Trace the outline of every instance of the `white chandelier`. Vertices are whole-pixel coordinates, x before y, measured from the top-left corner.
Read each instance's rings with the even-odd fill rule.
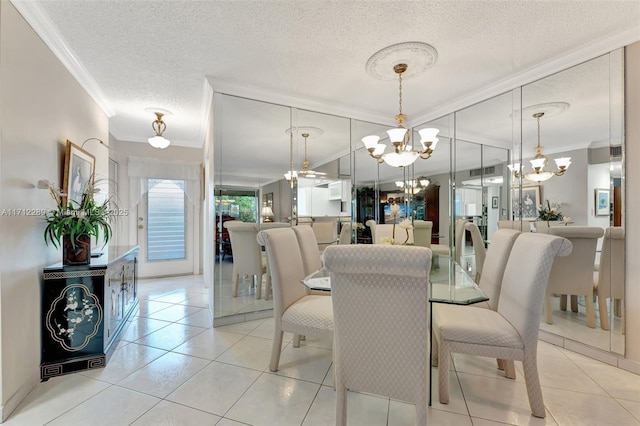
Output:
[[[538,112],[533,114],[533,116],[537,121],[537,138],[536,155],[530,162],[533,169],[533,172],[523,174],[523,177],[528,180],[534,182],[540,182],[545,181],[554,176],[559,176],[563,175],[571,164],[571,157],[562,157],[554,160],[558,169],[555,171],[547,171],[544,169],[549,159],[541,153],[543,148],[540,144],[540,119],[544,116],[544,112]],[[519,178],[522,172],[521,163],[515,163],[507,166],[512,172],[515,178]]]
[[[307,159],[307,138],[311,135],[305,132],[300,135],[304,138],[304,157],[302,170],[298,171],[287,171],[284,175],[285,178],[289,183],[291,180],[296,181],[298,177],[309,178],[315,178],[321,176],[325,176],[326,173],[313,170],[309,168],[309,162]]]
[[[166,124],[162,121],[162,117],[169,112],[164,112],[152,111],[156,116],[156,120],[152,122],[152,128],[155,132],[155,136],[148,138],[148,143],[155,148],[161,149],[165,149],[170,145],[170,141],[162,136],[166,128]]]
[[[414,195],[426,189],[430,183],[430,180],[424,177],[419,177],[419,178],[406,181],[396,181],[395,183],[398,188],[403,189],[407,193]]]
[[[438,139],[436,136],[440,130],[433,128],[427,128],[419,131],[422,150],[414,150],[410,142],[410,134],[404,126],[404,122],[406,118],[402,111],[402,74],[406,71],[408,66],[404,63],[400,63],[393,67],[394,72],[398,74],[399,84],[399,114],[395,116],[397,127],[386,131],[393,146],[393,151],[385,154],[386,144],[379,143],[380,137],[376,135],[365,136],[362,140],[371,157],[375,158],[380,163],[385,162],[394,167],[404,167],[412,164],[419,158],[426,159],[430,158],[437,145]]]

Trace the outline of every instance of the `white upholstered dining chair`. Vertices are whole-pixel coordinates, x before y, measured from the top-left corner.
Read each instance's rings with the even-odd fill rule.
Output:
[[[449,372],[452,352],[522,361],[526,387],[533,416],[545,418],[546,414],[537,366],[537,350],[539,323],[548,279],[555,256],[567,256],[571,251],[572,244],[567,239],[551,235],[532,233],[522,233],[516,240],[513,246],[504,272],[497,311],[475,307],[455,305],[442,305],[438,312],[434,311],[434,325],[433,332],[438,345],[439,357],[439,401],[444,404],[449,403]]]
[[[568,239],[573,245],[573,250],[570,256],[557,260],[554,264],[550,275],[546,293],[545,306],[545,316],[547,324],[552,324],[552,295],[560,295],[560,309],[566,311],[567,305],[567,296],[571,295],[571,308],[573,312],[578,312],[577,296],[584,296],[587,326],[594,329],[596,325],[593,297],[593,275],[598,237],[603,237],[604,231],[601,227],[576,226],[549,227],[548,234],[560,236]]]
[[[248,275],[252,277],[252,281],[256,286],[256,298],[261,298],[262,281],[263,275],[267,274],[267,287],[270,287],[270,279],[266,269],[266,258],[262,255],[260,247],[256,239],[257,232],[257,224],[255,223],[236,221],[226,221],[223,225],[228,230],[232,248],[233,258],[233,263],[232,296],[237,298],[239,280],[240,276]]]
[[[473,246],[475,263],[475,280],[477,284],[480,280],[483,269],[483,265],[485,261],[486,255],[486,251],[484,239],[477,225],[471,222],[467,222],[464,229],[470,233]]]
[[[427,421],[428,355],[428,283],[432,251],[423,247],[380,245],[347,245],[327,248],[325,252],[325,266],[331,275],[332,292],[335,328],[334,341],[334,367],[336,394],[336,425],[345,425],[347,414],[347,389],[382,395],[396,399],[410,402],[416,405],[418,425],[425,426]]]
[[[625,265],[625,232],[623,227],[609,227],[605,231],[598,271],[595,275],[594,291],[597,296],[601,328],[604,330],[610,330],[610,321],[609,311],[607,307],[607,299],[611,299],[612,308],[616,302],[621,304],[620,311],[622,326],[622,333],[625,333],[624,301]]]
[[[398,222],[395,225],[395,238],[396,244],[401,245],[406,242],[408,244],[414,244],[413,229],[406,230],[400,227]],[[374,244],[380,244],[384,238],[391,238],[394,234],[394,224],[377,224],[375,228],[376,239],[374,240]]]
[[[484,271],[478,284],[480,288],[488,298],[488,301],[478,303],[470,306],[490,309],[495,311],[498,307],[503,278],[506,267],[513,245],[521,232],[511,229],[498,229],[493,235],[490,246],[484,261]],[[516,372],[513,360],[505,361],[498,359],[498,368],[505,371],[505,377],[515,379]],[[438,320],[439,316],[436,312],[443,306],[440,304],[433,304],[432,308],[434,313],[433,317],[434,329],[438,327]],[[438,363],[438,351],[436,339],[432,339],[433,348],[432,353],[434,358],[432,361],[435,367]]]
[[[333,319],[332,300],[331,296],[308,295],[306,288],[301,282],[305,275],[302,258],[298,247],[298,243],[294,230],[289,228],[280,228],[261,231],[258,236],[265,244],[272,280],[274,312],[274,336],[269,371],[278,371],[284,331],[300,336],[311,336],[324,337],[333,335]],[[299,339],[294,339],[294,347],[299,347]]]
[[[431,243],[433,223],[432,221],[414,220],[413,224],[414,228],[414,244],[417,246],[431,248]]]

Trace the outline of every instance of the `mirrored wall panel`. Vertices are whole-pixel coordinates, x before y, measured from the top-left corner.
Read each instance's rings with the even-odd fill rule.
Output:
[[[624,247],[622,170],[623,65],[622,52],[615,52],[594,59],[522,87],[522,163],[520,171],[522,182],[522,215],[536,231],[563,235],[563,228],[576,228],[570,238],[575,247],[570,259],[556,260],[549,281],[541,329],[604,350],[624,354],[624,257],[620,252]],[[531,198],[536,210],[529,211],[526,204]]]

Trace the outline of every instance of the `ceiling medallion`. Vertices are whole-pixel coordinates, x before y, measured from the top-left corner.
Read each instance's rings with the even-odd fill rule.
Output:
[[[544,103],[533,105],[528,106],[523,109],[524,113],[523,120],[534,120],[536,119],[534,114],[538,113],[542,113],[546,118],[563,113],[570,107],[570,104],[566,102],[550,102],[548,103]],[[509,117],[513,117],[514,113],[518,118],[520,110],[517,110]]]
[[[284,132],[288,135],[293,131],[294,134],[306,134],[310,137],[315,138],[322,136],[324,132],[321,128],[310,126],[292,126],[294,127],[287,128]]]
[[[397,75],[393,70],[395,65],[402,64],[407,64],[407,71],[403,74],[403,79],[408,79],[423,73],[437,62],[438,55],[436,49],[432,46],[426,43],[420,42],[404,42],[389,46],[380,50],[372,55],[367,62],[365,68],[368,74],[374,78],[387,81],[397,79]]]

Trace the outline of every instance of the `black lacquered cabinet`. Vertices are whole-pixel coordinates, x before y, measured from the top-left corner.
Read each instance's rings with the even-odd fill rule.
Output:
[[[60,263],[44,268],[41,289],[41,379],[46,380],[52,377],[88,369],[105,367],[110,350],[114,348],[119,333],[124,327],[128,318],[137,304],[137,258],[139,247],[112,247],[103,256],[93,259],[90,265],[80,266],[64,266]]]

